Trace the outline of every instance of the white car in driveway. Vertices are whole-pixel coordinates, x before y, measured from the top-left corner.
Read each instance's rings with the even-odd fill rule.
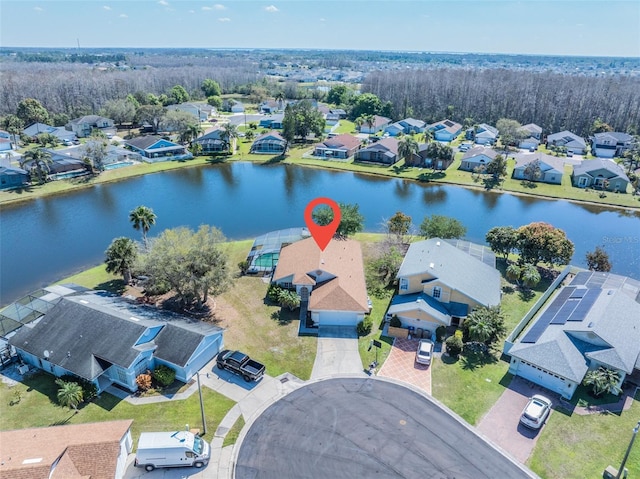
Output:
[[[425,339],[419,340],[418,347],[416,354],[415,361],[420,364],[430,365],[433,353],[434,345],[432,341]]]
[[[520,423],[525,426],[532,429],[540,429],[550,412],[552,403],[550,399],[541,395],[535,395],[529,399],[529,400],[523,411],[520,419]]]

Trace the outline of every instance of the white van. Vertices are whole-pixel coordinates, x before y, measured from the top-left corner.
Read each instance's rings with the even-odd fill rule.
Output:
[[[188,431],[177,431],[173,432],[155,432],[141,433],[136,454],[135,467],[144,467],[148,472],[161,467],[172,467],[193,466],[199,468],[207,464],[210,457],[210,445],[201,438]]]

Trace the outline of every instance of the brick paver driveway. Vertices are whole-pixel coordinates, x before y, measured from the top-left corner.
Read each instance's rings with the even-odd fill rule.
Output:
[[[431,372],[430,367],[415,362],[415,355],[419,340],[411,339],[412,340],[396,338],[390,353],[377,375],[396,379],[408,383],[422,389],[429,394],[431,394]]]
[[[519,377],[514,376],[508,387],[487,414],[482,418],[477,427],[482,434],[511,455],[520,462],[524,464],[530,455],[540,434],[539,430],[531,430],[519,424],[520,416],[530,397],[536,394],[541,394],[552,400],[553,404],[557,404],[558,396],[545,389]]]

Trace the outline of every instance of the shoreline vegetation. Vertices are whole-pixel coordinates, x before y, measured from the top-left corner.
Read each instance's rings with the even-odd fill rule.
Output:
[[[529,184],[523,181],[511,178],[515,162],[510,158],[507,163],[507,175],[498,187],[488,188],[484,186],[482,180],[475,179],[471,173],[459,170],[462,153],[456,153],[455,159],[448,169],[441,172],[426,168],[405,166],[402,159],[392,166],[355,162],[353,160],[341,161],[310,158],[308,154],[314,147],[310,144],[292,146],[286,156],[257,155],[249,153],[250,141],[240,141],[238,150],[234,155],[222,157],[198,156],[191,160],[144,163],[102,172],[95,176],[85,176],[64,180],[51,181],[42,185],[32,185],[24,188],[0,192],[0,206],[12,205],[59,194],[64,194],[102,184],[106,184],[155,173],[183,168],[196,167],[237,162],[248,162],[267,165],[276,164],[290,164],[304,167],[317,168],[333,171],[344,171],[373,176],[409,180],[424,184],[437,185],[452,185],[486,192],[503,193],[550,200],[565,200],[580,204],[588,204],[607,208],[640,210],[640,198],[630,193],[616,193],[606,192],[602,198],[600,191],[576,188],[571,185],[571,166],[566,166],[561,186],[542,183]]]

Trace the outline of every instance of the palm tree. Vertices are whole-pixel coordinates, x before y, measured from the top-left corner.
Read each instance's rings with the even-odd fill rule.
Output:
[[[419,148],[418,144],[412,136],[406,135],[398,142],[398,155],[405,160],[405,165],[413,165],[413,156],[418,154]]]
[[[233,151],[233,145],[234,141],[233,140],[237,138],[238,134],[237,125],[233,124],[229,122],[222,126],[222,130],[223,130],[221,135],[224,140],[227,144],[230,153],[234,152]]]
[[[368,125],[370,133],[371,134],[376,132],[372,132],[374,124],[375,124],[375,115],[369,114],[364,117],[364,122]]]
[[[541,280],[541,276],[536,267],[530,263],[526,263],[522,268],[522,274],[521,276],[522,282],[526,288],[532,288],[536,286]]]
[[[134,229],[142,231],[143,243],[146,251],[148,246],[147,241],[147,233],[151,227],[155,224],[157,216],[156,215],[151,208],[141,205],[130,212],[129,217]]]
[[[428,143],[432,141],[434,137],[433,131],[429,129],[425,129],[424,134],[424,139],[425,143]]]
[[[186,142],[190,142],[198,137],[202,132],[202,128],[200,124],[189,124],[181,134],[182,139]]]
[[[51,153],[42,148],[37,148],[25,152],[25,153],[20,161],[21,168],[25,169],[29,169],[31,175],[37,177],[40,184],[45,183],[50,170],[50,166],[52,163]]]
[[[597,397],[609,392],[616,394],[620,392],[620,389],[618,385],[620,381],[620,377],[617,371],[607,368],[601,366],[597,369],[588,371],[583,380],[583,385],[588,386],[592,386],[592,392]]]
[[[494,332],[494,329],[491,323],[483,319],[479,319],[481,320],[475,321],[469,325],[469,332],[470,336],[473,340],[485,343],[490,339]]]
[[[77,406],[83,401],[83,391],[81,386],[75,382],[65,382],[59,379],[55,382],[60,388],[57,392],[57,398],[59,403],[63,406],[75,409],[77,413]]]
[[[275,96],[275,101],[278,102],[279,108],[281,110],[285,99],[285,96],[283,91],[278,91],[278,92]]]
[[[105,252],[106,260],[106,272],[121,274],[125,283],[129,284],[132,278],[131,271],[137,257],[137,247],[134,241],[126,237],[121,237],[113,240],[110,246]]]

